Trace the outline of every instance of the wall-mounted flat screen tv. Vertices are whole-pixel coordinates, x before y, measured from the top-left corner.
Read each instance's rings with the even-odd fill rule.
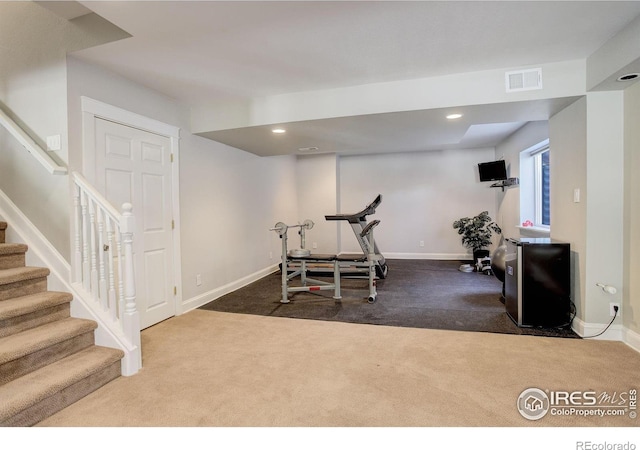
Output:
[[[479,177],[481,182],[490,181],[505,180],[507,179],[506,164],[504,160],[482,163],[478,163]]]

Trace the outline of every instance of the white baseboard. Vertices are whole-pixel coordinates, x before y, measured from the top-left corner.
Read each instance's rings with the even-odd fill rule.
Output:
[[[624,327],[619,324],[613,324],[604,332],[608,324],[592,323],[587,323],[576,317],[573,321],[572,328],[579,336],[590,339],[603,340],[624,341]]]
[[[262,278],[279,270],[279,266],[276,264],[263,269],[220,287],[191,298],[183,302],[179,311],[178,314],[183,314],[187,312],[198,308],[229,293],[248,285]]]
[[[629,346],[636,351],[640,353],[640,333],[627,329],[629,328],[624,328],[624,342]]]
[[[636,351],[640,353],[640,333],[630,330],[622,325],[618,324],[612,324],[604,333],[600,334],[606,328],[608,324],[602,324],[586,323],[578,318],[575,318],[573,322],[572,329],[580,336],[586,339],[621,341]]]

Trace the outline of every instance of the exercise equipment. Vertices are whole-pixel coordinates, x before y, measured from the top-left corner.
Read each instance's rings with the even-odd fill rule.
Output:
[[[336,255],[306,254],[305,249],[296,249],[296,251],[288,251],[287,245],[289,228],[300,227],[301,241],[304,242],[304,232],[308,227],[297,225],[289,226],[280,222],[271,230],[277,232],[281,239],[282,245],[281,279],[282,283],[282,296],[281,303],[289,303],[288,293],[293,292],[312,292],[324,290],[334,290],[333,299],[341,299],[340,270],[345,264],[367,268],[369,275],[369,286],[368,303],[374,303],[377,297],[375,264],[376,260],[374,252],[373,230],[380,222],[376,220],[367,225],[361,234],[361,238],[365,241],[368,251],[366,260],[340,258]],[[308,265],[313,263],[330,264],[333,268],[333,282],[329,282],[315,279],[308,276]],[[300,275],[301,286],[290,286],[288,282]]]
[[[292,292],[312,292],[326,290],[333,290],[333,299],[341,299],[341,290],[340,277],[344,274],[355,274],[366,275],[369,290],[368,299],[369,304],[375,302],[377,297],[376,280],[385,278],[388,272],[386,261],[379,251],[373,235],[373,230],[381,222],[377,220],[367,223],[367,216],[375,213],[376,208],[381,202],[383,196],[379,195],[359,213],[351,214],[325,215],[326,221],[345,220],[349,222],[363,253],[359,254],[312,254],[310,250],[305,248],[306,240],[306,231],[312,229],[314,225],[313,221],[307,220],[296,225],[288,225],[280,221],[270,230],[276,232],[280,237],[282,245],[281,267],[282,287],[282,296],[281,303],[290,303],[288,294]],[[300,236],[300,248],[288,250],[288,230],[296,227]],[[312,271],[317,274],[318,268],[326,275],[334,277],[332,282],[320,280],[308,276]],[[300,275],[300,286],[291,286],[289,282]]]
[[[367,228],[367,216],[374,214],[376,209],[380,204],[382,200],[382,196],[380,193],[374,200],[361,211],[353,214],[344,214],[326,215],[325,219],[329,221],[348,221],[362,250],[365,257],[369,250],[369,245],[373,245],[373,253],[375,257],[375,267],[376,275],[381,279],[387,278],[388,268],[384,257],[380,252],[377,245],[372,235],[370,244],[362,233]],[[340,255],[340,257],[349,258],[354,255]]]
[[[504,283],[505,279],[505,275],[507,247],[506,244],[500,244],[496,249],[493,254],[491,261],[491,268],[494,274],[500,281]]]
[[[310,256],[310,250],[305,248],[306,241],[305,240],[305,230],[309,230],[313,228],[314,222],[308,219],[301,224],[289,226],[279,221],[274,227],[269,230],[274,231],[281,237],[286,234],[289,228],[300,228],[299,233],[301,241],[301,247],[298,249],[293,249],[289,252],[296,257]]]
[[[507,250],[507,246],[504,240],[504,236],[502,236],[499,245],[494,252],[491,261],[491,268],[493,272],[497,279],[501,281],[502,285],[501,294],[501,301],[504,303],[506,299],[505,286],[505,274],[506,266]]]

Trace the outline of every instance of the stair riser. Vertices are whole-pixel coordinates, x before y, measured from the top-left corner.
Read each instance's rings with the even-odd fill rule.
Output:
[[[117,361],[99,372],[88,377],[34,405],[9,418],[5,422],[0,422],[0,426],[11,427],[25,427],[34,425],[77,401],[115,379],[121,375],[121,362]]]
[[[95,321],[70,318],[70,303],[73,297],[69,294],[47,291],[49,270],[41,267],[25,267],[27,246],[22,244],[5,244],[5,233],[6,223],[0,221],[0,286],[0,361],[8,361],[0,366],[0,426],[32,426],[79,400],[113,380],[121,376],[121,358],[125,352],[95,346]],[[65,341],[50,344],[61,339]]]
[[[20,281],[0,286],[0,301],[16,297],[33,294],[46,291],[47,289],[47,277],[41,277],[28,280]]]
[[[91,331],[53,345],[25,356],[6,363],[0,366],[0,385],[5,384],[26,374],[34,371],[45,366],[81,350],[94,344],[94,333]]]
[[[70,317],[70,303],[63,304],[26,314],[6,320],[0,320],[0,338],[21,332],[48,323]]]
[[[20,253],[18,254],[0,255],[0,270],[13,268],[20,267],[25,267],[25,253]]]

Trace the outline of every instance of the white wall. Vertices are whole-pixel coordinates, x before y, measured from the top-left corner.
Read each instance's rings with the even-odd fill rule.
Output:
[[[640,56],[637,43],[640,39],[640,15],[632,20],[629,24],[618,33],[610,39],[595,52],[587,58],[587,69],[586,73],[587,89],[592,90],[620,89],[619,83],[616,87],[617,82],[610,80],[616,78],[621,75],[636,72],[640,66]]]
[[[66,52],[94,45],[123,37],[124,33],[93,13],[77,21],[64,20],[33,2],[0,2],[0,103],[17,122],[23,124],[33,139],[45,148],[46,136],[61,135],[62,149],[52,153],[59,161],[68,162],[67,139],[67,129]],[[48,239],[65,259],[69,260],[68,177],[51,175],[1,128],[0,136],[0,188],[29,218]]]
[[[504,158],[507,168],[508,177],[518,177],[522,182],[522,173],[520,165],[520,153],[525,150],[547,139],[549,135],[548,121],[537,121],[528,123],[510,136],[496,147],[495,154],[496,159]],[[503,235],[508,238],[516,238],[520,236],[520,231],[517,227],[522,223],[520,208],[523,189],[527,189],[526,185],[506,188],[503,193],[501,189],[496,189],[497,211],[496,219],[503,231]]]
[[[459,218],[473,216],[485,210],[495,219],[495,189],[489,188],[489,183],[479,183],[477,168],[479,162],[494,161],[494,148],[466,150],[454,150],[361,156],[340,157],[340,212],[345,213],[359,212],[379,194],[384,198],[374,217],[382,222],[373,232],[381,252],[387,257],[437,258],[452,259],[465,258],[469,252],[462,246],[460,237],[451,224]],[[348,226],[343,224],[341,252],[360,251],[356,239]],[[424,247],[420,247],[420,241],[424,241]]]
[[[205,132],[218,129],[243,127],[297,121],[414,110],[445,108],[463,105],[475,105],[577,96],[585,94],[586,60],[577,60],[538,64],[532,67],[541,67],[544,74],[544,89],[507,93],[504,84],[504,73],[511,68],[499,68],[468,73],[462,73],[423,78],[392,81],[329,89],[282,94],[254,99],[248,104],[244,102],[232,107],[233,115],[227,115],[228,105],[202,105],[194,110],[193,123],[194,132]]]
[[[624,270],[623,289],[623,323],[625,327],[636,333],[640,333],[640,195],[640,144],[640,83],[637,83],[624,91],[625,145],[625,193],[624,206],[625,210],[624,231],[624,257],[623,266]]]
[[[33,2],[1,2],[0,7],[0,33],[2,37],[0,73],[0,100],[5,106],[9,115],[28,128],[30,135],[43,147],[47,136],[59,134],[66,144],[66,70],[64,58],[64,48],[60,48],[60,40],[64,45],[69,37],[65,30],[59,30],[61,20]],[[1,127],[0,132],[0,188],[30,219],[64,257],[69,260],[69,252],[67,176],[52,176]],[[67,158],[66,145],[63,150],[57,154],[64,162]],[[35,30],[56,30],[57,33],[39,33]]]
[[[584,319],[588,323],[608,323],[610,319],[609,310],[609,302],[621,303],[622,283],[623,238],[624,148],[624,124],[623,91],[589,93],[587,97],[587,218],[587,234],[586,287],[587,306]],[[615,295],[606,294],[595,283],[602,283],[615,286],[619,292]],[[570,199],[572,192],[565,192]],[[619,317],[616,322],[622,322]]]
[[[82,119],[80,97],[85,96],[180,128],[180,210],[182,266],[182,301],[178,311],[197,307],[238,286],[239,280],[251,280],[279,262],[280,242],[278,236],[269,229],[278,221],[292,222],[297,220],[295,157],[262,158],[191,134],[188,129],[189,110],[174,100],[91,64],[70,57],[68,66],[69,78],[69,144],[72,168],[82,168]],[[196,274],[201,274],[202,285],[196,286]]]
[[[239,280],[254,275],[280,262],[281,242],[277,234],[269,230],[276,222],[296,223],[297,219],[295,184],[295,158],[287,156],[281,157],[263,158],[192,135],[191,143],[181,147],[181,197],[183,299],[191,308],[222,294]],[[196,286],[196,274],[201,274],[202,286]],[[290,233],[292,238],[298,234]]]
[[[299,217],[295,223],[309,219],[314,222],[314,228],[306,233],[306,247],[316,253],[335,254],[338,250],[338,238],[337,234],[338,224],[334,222],[326,221],[325,215],[335,214],[338,208],[338,157],[334,154],[312,155],[298,156],[295,169],[297,184],[297,201]],[[299,235],[295,231],[289,234],[289,248],[298,248],[300,244]],[[315,242],[316,248],[312,248]]]
[[[555,239],[570,243],[571,250],[572,297],[577,309],[577,317],[583,318],[586,307],[584,294],[585,290],[587,250],[587,220],[586,215],[588,195],[587,184],[586,157],[587,133],[586,129],[587,99],[583,98],[569,106],[551,118],[549,122],[549,132],[551,152],[551,236]],[[573,203],[573,188],[581,189],[582,202]]]
[[[601,332],[610,320],[609,302],[622,302],[622,317],[617,319],[612,330],[616,333],[615,325],[621,323],[630,330],[637,333],[638,327],[637,312],[640,308],[635,280],[639,271],[637,260],[639,216],[638,150],[640,139],[638,124],[638,112],[640,108],[640,86],[636,85],[625,91],[623,104],[622,92],[592,92],[549,119],[549,133],[551,152],[551,238],[571,243],[572,265],[572,297],[577,309],[577,330],[587,335]],[[513,174],[519,148],[524,149],[545,137],[545,130],[542,124],[531,124],[520,130],[496,149],[496,157],[504,156],[509,163]],[[499,195],[499,218],[504,229],[509,230],[508,217],[513,222],[518,218],[519,202],[515,194],[509,190]],[[613,296],[602,291],[595,283],[609,283],[619,289]],[[580,202],[574,202],[574,189],[580,189]],[[610,339],[622,336],[609,334]]]
[[[624,108],[622,91],[593,92],[551,118],[550,125],[552,198],[551,203],[551,238],[571,242],[574,276],[573,297],[577,307],[576,328],[583,334],[590,335],[602,331],[611,318],[609,312],[609,302],[622,303],[624,264],[624,202],[625,195],[624,174]],[[611,285],[619,289],[615,295],[607,294],[596,283]],[[580,203],[575,203],[573,197],[575,189],[580,189]],[[634,313],[623,309],[622,316]],[[623,322],[619,316],[613,326]]]
[[[69,262],[69,217],[68,177],[64,175],[52,175],[11,136],[4,128],[0,126],[0,188],[7,196],[29,219],[65,259]]]

